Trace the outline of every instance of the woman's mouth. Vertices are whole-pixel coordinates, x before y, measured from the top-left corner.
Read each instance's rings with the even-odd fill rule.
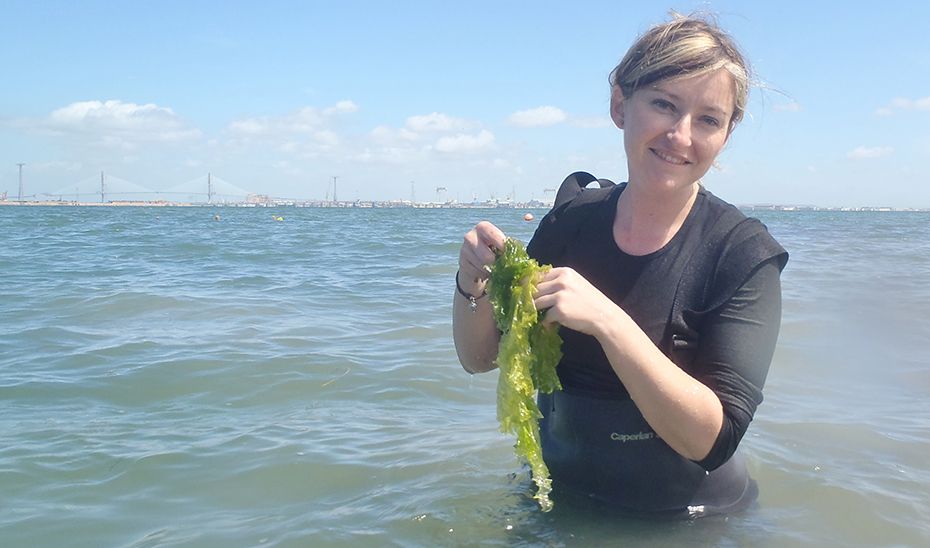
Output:
[[[692,163],[684,158],[680,156],[653,148],[651,148],[650,151],[662,160],[668,163],[676,165],[686,165]]]

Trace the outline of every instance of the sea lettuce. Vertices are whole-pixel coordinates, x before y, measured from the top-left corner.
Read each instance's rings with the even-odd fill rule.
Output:
[[[544,512],[553,508],[549,497],[551,482],[548,469],[542,457],[538,421],[542,416],[536,404],[535,397],[537,389],[547,394],[562,388],[555,369],[561,357],[561,338],[555,325],[547,327],[541,323],[542,313],[538,312],[532,300],[539,275],[549,270],[550,266],[541,266],[533,259],[529,258],[522,243],[513,239],[507,239],[504,248],[498,255],[491,269],[488,292],[495,320],[502,334],[496,361],[500,371],[497,393],[497,415],[501,431],[516,436],[515,453],[530,465],[532,477],[537,487],[535,498]]]

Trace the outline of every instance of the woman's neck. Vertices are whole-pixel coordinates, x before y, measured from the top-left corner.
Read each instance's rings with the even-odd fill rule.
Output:
[[[619,198],[613,228],[613,234],[616,244],[625,252],[631,255],[645,255],[661,249],[675,236],[687,217],[697,197],[699,185],[695,183],[685,188],[668,192],[652,192],[635,185],[628,184]]]

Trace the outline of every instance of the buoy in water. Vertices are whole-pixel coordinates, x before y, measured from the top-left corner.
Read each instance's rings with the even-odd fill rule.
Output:
[[[283,216],[278,216],[274,215],[272,216],[274,220],[279,222],[283,222],[284,220]]]
[[[216,221],[220,221],[221,219],[219,214],[215,214],[213,218],[215,222]]]
[[[523,217],[524,221],[528,221],[527,222],[534,220],[534,215],[531,213],[526,213]]]

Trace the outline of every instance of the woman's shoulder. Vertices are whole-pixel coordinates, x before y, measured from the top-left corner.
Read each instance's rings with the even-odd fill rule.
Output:
[[[785,252],[781,246],[769,232],[767,226],[758,219],[747,215],[736,206],[715,195],[702,186],[699,191],[704,203],[702,217],[705,230],[714,232],[721,245],[732,246],[751,239],[756,241],[756,245],[760,245],[772,251]]]
[[[703,217],[717,220],[723,220],[734,226],[749,218],[737,207],[714,194],[701,184],[698,191],[699,198],[702,200]]]
[[[702,189],[704,201],[703,228],[700,238],[703,260],[694,261],[693,267],[704,262],[705,274],[712,289],[710,293],[712,297],[711,307],[717,306],[735,292],[758,267],[765,263],[773,261],[781,271],[787,263],[788,253],[769,232],[767,227],[759,219],[745,215],[739,208]]]
[[[731,299],[756,270],[764,264],[774,262],[780,270],[784,268],[788,257],[787,252],[769,233],[765,225],[757,219],[746,215],[735,206],[701,189],[700,222],[694,223],[682,246],[681,259],[684,263],[680,284],[678,288],[672,317],[682,322],[681,313],[684,308],[692,312],[706,312],[717,308]]]

